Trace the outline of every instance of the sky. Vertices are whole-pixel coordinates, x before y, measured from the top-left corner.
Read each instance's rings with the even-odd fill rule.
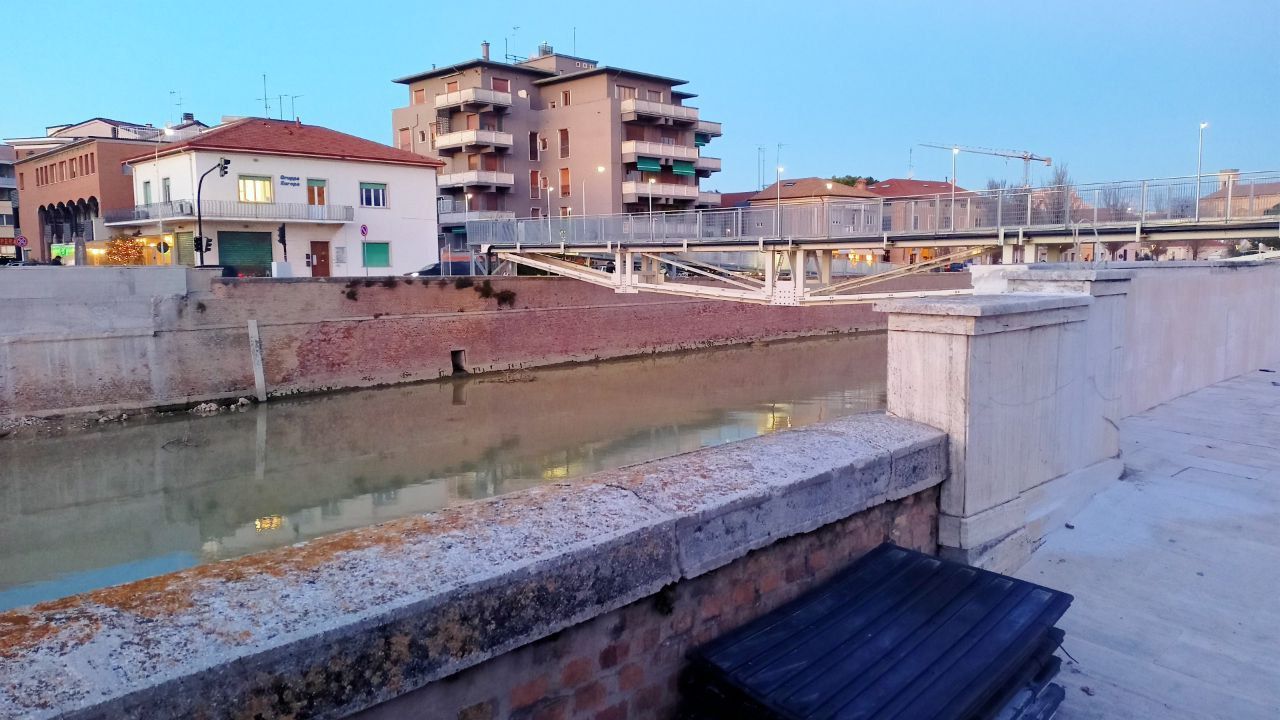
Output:
[[[939,2],[654,2],[440,2],[211,0],[198,5],[107,2],[103,0],[0,0],[0,17],[9,27],[45,30],[4,34],[9,65],[0,112],[0,138],[42,135],[46,126],[98,116],[160,125],[187,111],[212,124],[224,115],[263,115],[263,73],[274,116],[282,94],[301,120],[391,144],[391,109],[408,104],[408,90],[391,79],[479,55],[480,41],[490,41],[494,54],[532,55],[540,42],[609,65],[687,79],[703,118],[724,123],[724,134],[703,151],[723,159],[724,171],[703,182],[705,190],[751,190],[758,183],[758,147],[766,146],[768,175],[780,163],[787,177],[857,175],[942,179],[951,175],[951,152],[923,147],[923,143],[1031,151],[1067,165],[1074,182],[1091,182],[1195,174],[1199,123],[1208,121],[1203,150],[1204,172],[1225,168],[1280,171],[1280,0],[1209,2],[1127,0]],[[1021,180],[1022,161],[961,153],[955,174],[961,186],[980,187],[989,179]],[[1051,170],[1033,165],[1032,180],[1043,181]]]

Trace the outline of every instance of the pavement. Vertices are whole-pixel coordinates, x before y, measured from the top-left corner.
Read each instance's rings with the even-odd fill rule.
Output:
[[[1068,692],[1057,717],[1063,720],[1102,718],[1155,718],[1173,720],[1192,718],[1280,719],[1280,372],[1256,371],[1182,397],[1122,421],[1120,438],[1126,470],[1121,480],[1099,494],[1066,526],[1053,532],[1017,576],[1074,594],[1076,600],[1060,624],[1066,632],[1064,664],[1059,679]]]

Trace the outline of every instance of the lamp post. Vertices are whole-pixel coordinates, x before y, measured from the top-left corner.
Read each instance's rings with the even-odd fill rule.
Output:
[[[464,221],[469,219],[469,204],[472,197],[472,193],[468,192],[464,194]]]
[[[217,164],[203,173],[198,180],[196,205],[197,205],[197,247],[201,267],[205,265],[205,256],[207,241],[203,234],[202,213],[202,186],[205,178],[214,171],[218,171],[220,177],[226,175],[231,160],[221,157]]]
[[[1195,193],[1195,220],[1199,222],[1200,216],[1200,211],[1199,200],[1201,188],[1202,164],[1203,140],[1205,129],[1209,127],[1209,122],[1201,122],[1199,125],[1198,139],[1197,162]]]
[[[165,197],[160,175],[158,163],[159,159],[159,150],[162,143],[162,138],[172,137],[175,132],[173,128],[166,124],[161,133],[156,134],[155,151],[153,161],[153,166],[155,173],[157,192],[160,193],[160,203],[162,206],[157,213],[159,228],[160,243],[164,243],[164,217],[166,208],[163,206],[169,202],[169,198]],[[79,264],[79,258],[76,263]]]
[[[653,241],[654,237],[653,201],[653,191],[656,180],[655,178],[648,178],[649,205],[650,233],[649,240]]]
[[[782,235],[781,210],[781,175],[785,168],[779,164],[776,165],[775,186],[776,193],[775,206],[775,235],[780,239]],[[781,147],[779,144],[779,153]]]
[[[587,194],[586,189],[587,185],[585,177],[582,183],[582,203],[583,211],[582,213],[584,217],[588,215],[587,206]],[[598,174],[603,174],[606,169],[604,166],[597,166],[596,170]]]
[[[956,167],[957,157],[960,151],[957,145],[952,147],[952,165],[950,195],[950,212],[949,229],[954,231],[955,227],[955,199],[956,177]]]

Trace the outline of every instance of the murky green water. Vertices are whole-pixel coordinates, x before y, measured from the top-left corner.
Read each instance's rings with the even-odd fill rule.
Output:
[[[729,348],[283,401],[209,418],[183,417],[53,439],[0,441],[0,610],[184,568],[527,487],[881,408],[884,402],[885,337],[876,334]]]

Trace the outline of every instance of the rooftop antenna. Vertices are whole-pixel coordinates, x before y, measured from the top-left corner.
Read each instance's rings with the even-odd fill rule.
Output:
[[[305,96],[300,94],[298,95],[290,95],[291,107],[291,115],[293,120],[298,120],[295,103],[297,98],[303,97]]]
[[[505,58],[508,63],[516,63],[525,59],[509,52],[508,39],[514,41],[520,27],[518,26],[513,26],[511,34],[508,36],[504,36],[504,54]]]
[[[907,174],[907,179],[913,179],[914,175],[913,154],[913,146],[909,150],[909,158]]]
[[[267,77],[265,73],[262,74],[263,84],[263,95],[260,99],[264,102],[264,117],[270,119],[270,113],[269,96],[267,92]]]
[[[576,26],[573,26],[572,31],[572,53],[575,57],[577,55],[576,46]]]
[[[181,93],[175,90],[170,90],[169,94],[178,110],[178,118],[177,122],[180,122],[182,117],[183,99]]]

